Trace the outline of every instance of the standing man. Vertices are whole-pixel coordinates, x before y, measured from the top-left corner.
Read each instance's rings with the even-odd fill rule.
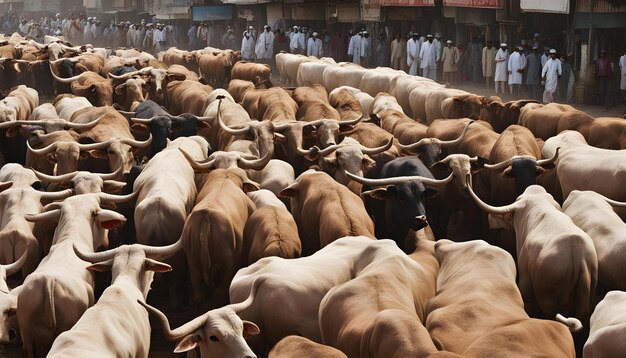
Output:
[[[600,53],[600,58],[596,62],[595,69],[597,77],[599,81],[598,104],[602,104],[602,100],[604,103],[606,108],[608,109],[609,99],[609,94],[607,93],[608,87],[608,83],[611,79],[612,72],[611,65],[609,61],[606,57],[606,51],[602,50]]]
[[[274,33],[271,30],[270,26],[265,25],[262,33],[258,35],[256,42],[256,57],[259,62],[271,64],[270,63],[273,58],[274,41],[275,39]]]
[[[422,70],[422,76],[436,81],[436,73],[437,65],[436,63],[439,59],[436,52],[436,48],[433,42],[433,35],[429,34],[427,36],[427,41],[423,43],[420,49],[419,55],[419,59],[420,67]]]
[[[243,36],[241,50],[241,55],[243,60],[246,61],[254,61],[255,47],[255,42],[251,35],[249,31],[244,31]]]
[[[545,47],[543,55],[541,57],[541,61],[542,67],[546,65],[545,64],[550,58],[549,53],[549,49]]]
[[[471,81],[474,83],[480,83],[480,80],[482,48],[477,37],[475,35],[471,40],[471,41],[467,49],[468,53],[468,58],[470,70]]]
[[[419,33],[413,32],[409,34],[412,38],[407,41],[407,59],[406,63],[409,68],[409,75],[417,75],[417,73],[419,66],[420,45],[419,38]]]
[[[625,104],[626,102],[626,51],[624,51],[624,53],[619,59],[619,66],[621,74],[620,78],[619,87],[619,88],[622,92],[622,100]]]
[[[193,25],[188,32],[189,42],[190,40],[190,46],[191,50],[195,50],[200,48],[206,42],[207,36],[207,29],[204,22],[201,22],[199,26]]]
[[[402,62],[404,61],[404,57],[402,55],[402,50],[403,46],[406,50],[406,45],[402,37],[401,33],[397,33],[395,39],[391,42],[391,46],[390,50],[391,54],[390,63],[390,67],[396,70],[403,70]]]
[[[507,81],[507,77],[508,72],[507,68],[508,60],[507,43],[501,43],[500,48],[497,52],[495,58],[495,75],[494,79],[495,83],[495,94],[499,94],[499,87],[502,94],[505,94],[505,85]]]
[[[230,27],[227,27],[227,32],[223,35],[222,40],[222,44],[224,49],[228,49],[235,50],[238,46],[236,43],[236,39],[234,34],[234,30]]]
[[[494,61],[497,50],[493,46],[493,41],[487,41],[487,45],[483,48],[482,53],[482,61],[481,59],[483,77],[485,78],[486,87],[488,88],[493,80],[495,72],[495,61]]]
[[[369,58],[371,46],[371,42],[369,37],[369,33],[367,31],[363,31],[361,41],[361,47],[360,54],[361,58],[360,61],[360,65],[365,68],[369,68]]]
[[[446,46],[443,50],[441,61],[443,65],[443,83],[454,83],[454,78],[457,71],[457,65],[459,58],[459,53],[457,48],[453,44],[451,40],[446,40]]]
[[[531,94],[531,98],[535,100],[540,100],[541,93],[540,89],[541,73],[542,69],[541,62],[541,57],[539,53],[539,46],[533,46],[533,52],[526,56],[527,68],[526,84],[528,88],[528,92]]]
[[[377,67],[381,67],[386,65],[387,53],[388,44],[384,33],[382,32],[378,35],[378,39],[375,51],[375,64]]]
[[[549,49],[550,58],[543,67],[542,74],[543,81],[545,81],[545,87],[543,95],[543,103],[550,103],[554,101],[554,95],[557,89],[558,81],[562,73],[561,63],[560,60],[556,59],[556,49]]]
[[[323,45],[322,40],[318,38],[318,34],[317,32],[313,32],[311,37],[309,38],[307,46],[307,56],[314,56],[320,59],[323,55]]]
[[[356,35],[353,35],[350,40],[347,53],[350,58],[351,55],[352,59],[353,64],[360,64],[361,50],[361,44],[362,32],[360,32]]]
[[[516,88],[518,98],[520,95],[520,88],[523,82],[523,72],[526,66],[526,57],[520,52],[524,49],[519,45],[509,58],[508,64],[509,84],[510,89],[510,93],[513,94],[513,89]]]
[[[291,34],[290,41],[290,48],[292,53],[295,54],[304,54],[305,47],[304,38],[304,34],[300,32],[298,26],[294,26]]]
[[[561,56],[561,60],[562,74],[558,82],[558,92],[561,103],[569,103],[570,98],[568,98],[568,89],[570,81],[574,76],[572,65],[565,56]]]

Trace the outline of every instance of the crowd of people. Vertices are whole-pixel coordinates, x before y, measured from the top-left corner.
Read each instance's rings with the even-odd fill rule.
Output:
[[[398,32],[390,43],[386,33],[382,31],[374,40],[366,29],[350,30],[345,36],[338,31],[331,36],[324,28],[318,31],[302,26],[272,29],[268,24],[257,30],[252,26],[246,27],[239,37],[231,26],[215,28],[211,22],[193,22],[186,33],[180,24],[169,24],[143,20],[137,23],[123,22],[104,25],[96,17],[78,16],[62,16],[58,13],[53,17],[43,17],[36,21],[9,12],[0,14],[0,30],[7,32],[16,31],[22,35],[42,42],[44,35],[64,36],[71,43],[91,43],[97,46],[124,47],[138,48],[155,54],[172,46],[194,50],[210,46],[241,51],[243,60],[273,64],[273,56],[281,51],[317,57],[330,57],[337,61],[350,61],[365,67],[386,66],[454,85],[464,82],[483,83],[488,87],[493,88],[496,95],[508,94],[549,102],[573,103],[575,77],[572,53],[560,54],[536,33],[510,50],[508,44],[488,41],[479,36],[472,36],[466,47],[460,43],[456,45],[451,39],[443,40],[440,33],[423,35],[416,31],[410,32],[406,37]],[[622,98],[626,103],[626,54],[613,65],[603,50],[595,62],[595,73],[598,83],[597,102],[608,103],[609,84],[614,72],[619,73]]]

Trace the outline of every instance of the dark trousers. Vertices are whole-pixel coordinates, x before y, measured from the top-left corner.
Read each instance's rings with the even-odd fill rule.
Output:
[[[608,77],[606,76],[598,76],[599,83],[598,94],[597,104],[603,104],[608,107],[609,99],[608,92]]]

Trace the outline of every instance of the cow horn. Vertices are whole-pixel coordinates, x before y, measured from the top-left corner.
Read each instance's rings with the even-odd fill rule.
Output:
[[[368,148],[364,146],[360,145],[361,151],[363,154],[372,155],[378,154],[390,149],[392,147],[393,143],[393,137],[391,137],[388,142],[384,145],[379,147],[372,148]]]
[[[30,143],[27,139],[27,147],[28,151],[29,151],[36,155],[44,155],[51,152],[55,150],[57,145],[60,142],[55,142],[43,148],[37,149],[33,149],[30,145]]]
[[[51,201],[62,200],[74,194],[74,189],[66,189],[66,190],[55,192],[42,192],[40,198],[43,200]]]
[[[17,125],[21,125],[21,123],[19,122],[24,122],[26,121],[6,121],[1,123],[0,124],[0,129],[3,129],[10,128]]]
[[[149,125],[155,117],[147,118],[148,119],[142,118],[137,118],[133,117],[129,119],[135,123],[137,123]]]
[[[16,261],[10,264],[4,265],[0,265],[5,271],[6,272],[6,276],[9,276],[15,273],[20,270],[26,261],[28,251],[24,251],[24,252],[20,258]]]
[[[221,109],[222,99],[219,99],[217,113],[217,118],[221,129],[228,133],[232,135],[239,135],[247,133],[249,131],[250,127],[249,125],[245,125],[243,128],[239,129],[234,129],[230,128],[222,121],[221,116]]]
[[[92,128],[97,125],[104,116],[105,115],[103,115],[92,121],[88,123],[81,123],[67,122],[66,120],[65,126],[71,129],[83,130],[87,130]]]
[[[356,119],[338,121],[338,124],[341,125],[354,125],[358,123],[363,119],[363,115],[359,116],[361,117],[355,118]]]
[[[498,215],[502,215],[513,212],[517,209],[518,203],[516,202],[506,206],[499,207],[495,207],[485,203],[474,193],[472,186],[468,186],[467,188],[470,194],[477,205],[485,212]]]
[[[295,124],[299,122],[296,121],[290,121],[290,122],[279,124],[274,124],[274,131],[277,132],[281,132],[290,128]]]
[[[513,158],[509,158],[511,159],[508,159],[496,164],[486,164],[483,166],[487,169],[494,170],[501,170],[508,167],[511,163]]]
[[[50,175],[43,173],[31,168],[31,169],[37,177],[40,180],[48,182],[59,182],[68,181],[72,179],[78,172],[79,171],[76,171],[60,175]]]
[[[140,72],[138,69],[137,71],[129,72],[125,73],[121,75],[115,75],[109,72],[107,75],[109,77],[113,79],[119,80],[123,80],[131,78],[136,75],[140,74]]]
[[[448,147],[458,145],[461,143],[469,127],[474,121],[475,120],[470,120],[465,126],[462,132],[458,138],[453,140],[448,141],[444,141],[440,140],[439,143],[442,147]]]
[[[114,139],[110,139],[104,142],[100,142],[88,144],[82,144],[78,143],[78,146],[81,151],[94,150],[98,150],[106,148],[112,143],[116,140]]]
[[[154,258],[164,259],[171,256],[180,250],[183,246],[182,241],[182,236],[176,242],[170,245],[164,246],[150,246],[138,244],[134,245],[141,248],[145,253],[145,255]]]
[[[272,157],[273,152],[267,151],[264,157],[257,159],[250,160],[246,159],[241,156],[237,160],[239,168],[244,169],[261,170],[265,167]]]
[[[61,214],[61,209],[55,209],[50,211],[42,213],[36,214],[27,214],[24,216],[25,220],[29,221],[30,222],[53,221],[57,221],[59,218]]]
[[[209,121],[214,119],[214,117],[210,116],[196,116],[197,120],[200,121]]]
[[[138,193],[139,192],[135,192],[125,195],[117,195],[102,192],[98,193],[101,202],[113,203],[117,204],[121,203],[125,203],[133,200],[137,197]]]
[[[115,172],[109,173],[94,173],[94,175],[98,175],[103,181],[112,180],[113,180],[119,176],[122,172],[122,168],[120,166]]]
[[[186,151],[180,148],[179,149],[180,153],[181,152],[188,162],[193,169],[199,171],[208,171],[214,169],[214,167],[215,159],[208,160],[204,162],[198,162],[193,159]]]
[[[555,153],[552,158],[545,159],[539,160],[537,161],[537,165],[540,166],[551,164],[555,162],[557,160],[561,147],[557,147]]]
[[[419,176],[404,176],[388,178],[376,179],[371,179],[358,176],[348,172],[344,170],[344,171],[349,178],[364,185],[377,186],[395,185],[407,182],[416,180],[421,182],[425,186],[436,187],[445,185],[451,182],[454,176],[451,174],[447,177],[441,180]]]
[[[118,248],[113,248],[115,249],[108,250],[101,252],[90,253],[81,251],[77,248],[75,242],[72,246],[74,252],[78,258],[84,261],[92,263],[97,263],[102,262],[113,259],[115,255]]]
[[[235,313],[239,313],[245,310],[251,306],[254,301],[257,292],[263,281],[257,278],[253,283],[251,287],[249,296],[243,301],[238,303],[230,304],[229,306]]]
[[[126,111],[119,109],[117,109],[118,113],[122,114],[125,117],[132,120],[132,118],[135,114],[135,112],[130,111]]]
[[[205,322],[206,318],[206,313],[197,317],[181,326],[173,330],[171,329],[170,324],[166,315],[159,310],[149,305],[140,299],[136,301],[141,305],[151,314],[157,318],[160,322],[162,329],[162,333],[165,339],[171,341],[175,341],[187,335],[203,326]]]
[[[135,148],[144,148],[149,146],[152,142],[152,135],[150,132],[149,138],[145,141],[139,141],[132,139],[128,138],[124,138],[120,139],[121,143],[129,145]]]
[[[605,197],[604,196],[604,200],[613,207],[622,208],[626,207],[626,202],[622,202],[618,201]]]
[[[57,76],[51,68],[50,71],[52,75],[55,80],[62,83],[69,84],[73,82],[78,80],[84,76],[87,72],[82,72],[81,74],[68,78],[62,78]]]

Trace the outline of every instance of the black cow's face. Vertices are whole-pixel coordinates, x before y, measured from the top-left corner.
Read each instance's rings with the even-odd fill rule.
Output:
[[[428,167],[432,166],[433,164],[437,162],[443,157],[442,152],[442,148],[440,144],[434,143],[423,145],[418,148],[417,151],[418,156],[424,164]]]
[[[536,184],[536,177],[541,174],[546,170],[537,166],[536,160],[529,158],[518,158],[512,160],[511,165],[503,171],[502,175],[514,178],[516,190],[516,195],[518,196],[524,193],[525,190],[530,186]]]

